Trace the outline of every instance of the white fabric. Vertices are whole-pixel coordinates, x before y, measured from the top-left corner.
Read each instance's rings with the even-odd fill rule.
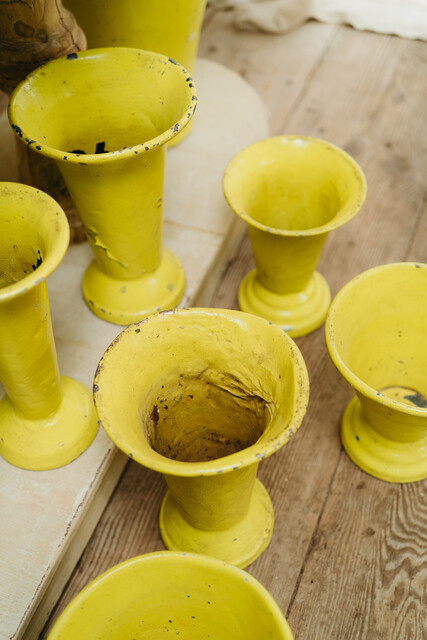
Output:
[[[237,28],[248,30],[259,30],[272,33],[284,33],[311,18],[328,23],[340,23],[349,24],[358,30],[368,30],[386,34],[392,34],[407,38],[427,40],[427,0],[211,0],[210,4],[218,9],[232,9],[234,13],[233,22]]]

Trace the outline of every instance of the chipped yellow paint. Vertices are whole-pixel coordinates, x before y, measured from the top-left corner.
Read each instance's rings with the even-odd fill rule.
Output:
[[[342,375],[355,389],[357,396],[349,403],[342,420],[341,435],[344,446],[351,459],[366,472],[389,482],[410,482],[427,478],[427,264],[397,263],[376,267],[361,274],[344,286],[333,301],[326,322],[326,341],[331,358]]]
[[[256,265],[256,269],[245,276],[239,290],[239,306],[244,311],[259,315],[279,325],[293,337],[304,335],[319,327],[324,320],[330,303],[330,291],[326,280],[315,269],[328,233],[344,224],[358,212],[366,196],[366,183],[362,170],[348,154],[327,142],[309,137],[279,136],[258,142],[241,151],[231,160],[224,173],[223,184],[225,197],[234,212],[247,222]]]
[[[94,381],[94,395],[101,422],[117,446],[140,463],[164,474],[169,490],[161,508],[160,521],[161,533],[166,546],[171,549],[205,553],[244,568],[268,546],[273,527],[273,511],[269,495],[256,477],[258,463],[285,444],[301,424],[308,400],[308,378],[303,358],[293,341],[278,327],[260,318],[236,311],[204,309],[180,310],[155,315],[127,328],[112,344],[101,359]]]
[[[279,607],[263,586],[248,573],[213,558],[199,555],[162,551],[133,558],[113,567],[95,579],[77,595],[59,617],[49,635],[47,640],[117,640],[121,639],[154,640],[179,637],[188,640],[228,639],[239,640],[293,640],[292,632]]]
[[[65,214],[53,199],[34,188],[13,183],[0,183],[0,379],[7,393],[0,403],[0,454],[10,463],[27,469],[38,470],[55,468],[70,462],[89,446],[97,431],[97,418],[89,389],[74,380],[59,375],[45,279],[57,267],[66,251],[69,239],[69,228]]]
[[[170,252],[162,249],[164,167],[167,144],[191,121],[197,101],[195,88],[190,76],[181,66],[161,55],[135,49],[111,48],[81,52],[52,61],[31,73],[12,95],[9,110],[10,121],[17,135],[35,151],[56,160],[81,218],[95,257],[83,278],[83,295],[91,310],[98,316],[108,321],[124,325],[142,318],[156,310],[174,307],[181,299],[185,289],[185,278],[180,261]]]

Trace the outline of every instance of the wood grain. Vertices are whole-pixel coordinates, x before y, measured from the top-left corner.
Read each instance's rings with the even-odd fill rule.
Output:
[[[276,36],[260,33],[239,32],[232,27],[229,13],[219,13],[210,19],[202,33],[199,49],[199,56],[211,59],[235,70],[257,90],[262,97],[269,110],[272,133],[278,133],[282,124],[294,111],[310,85],[312,77],[331,44],[339,27],[311,22],[283,36]]]
[[[426,598],[427,563],[427,493],[425,481],[401,486],[382,482],[365,474],[354,466],[347,456],[342,454],[319,525],[312,540],[302,572],[302,576],[289,618],[296,637],[317,640],[325,638],[356,638],[364,640],[400,640],[425,639],[427,631]]]
[[[327,353],[322,328],[296,341],[307,363],[311,385],[310,405],[303,425],[290,443],[260,465],[259,476],[271,495],[275,511],[275,528],[270,546],[248,569],[271,593],[286,614],[297,640],[427,640],[427,481],[401,486],[378,481],[359,470],[342,450],[338,431],[341,414],[353,392],[334,368]],[[322,137],[347,150],[360,163],[368,179],[368,196],[365,206],[354,220],[329,236],[319,264],[334,293],[357,273],[377,264],[404,260],[427,261],[427,232],[425,180],[427,152],[423,132],[427,94],[426,49],[423,43],[312,22],[284,36],[236,32],[231,28],[229,14],[210,15],[202,34],[201,54],[229,66],[244,76],[260,93],[269,107],[273,134],[295,133]],[[157,527],[157,516],[164,489],[162,479],[132,462],[127,468],[53,616],[57,616],[71,598],[99,572],[127,557],[162,548]],[[249,241],[246,235],[212,301],[212,306],[237,308],[237,288],[243,276],[254,265]]]

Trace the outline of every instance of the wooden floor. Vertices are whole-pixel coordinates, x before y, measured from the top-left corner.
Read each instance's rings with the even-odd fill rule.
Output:
[[[271,495],[275,511],[275,527],[270,547],[247,570],[269,590],[286,616],[297,640],[425,640],[427,636],[427,481],[402,486],[382,482],[360,471],[342,450],[338,430],[341,413],[353,393],[330,363],[322,329],[296,341],[306,360],[311,382],[310,406],[302,427],[290,443],[260,465],[259,476]],[[289,34],[279,36],[237,32],[231,27],[230,14],[207,14],[199,54],[234,69],[259,91],[271,114],[271,134],[305,134],[323,138],[342,147],[360,163],[368,180],[368,199],[357,218],[329,236],[319,266],[335,294],[353,276],[377,264],[411,260],[427,262],[426,172],[427,164],[427,44],[312,22]],[[104,570],[129,557],[164,548],[159,535],[157,517],[165,486],[160,476],[130,461],[43,635],[66,604],[87,583]],[[237,308],[236,295],[238,284],[253,263],[248,239],[244,240],[212,302],[212,306]]]

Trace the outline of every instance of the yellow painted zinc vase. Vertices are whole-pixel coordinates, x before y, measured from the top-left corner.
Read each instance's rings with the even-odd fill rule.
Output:
[[[163,551],[133,558],[113,567],[95,579],[76,596],[60,616],[48,636],[48,640],[93,640],[98,637],[107,640],[159,640],[168,637],[180,637],[189,640],[207,640],[217,638],[223,640],[294,640],[288,624],[278,606],[263,586],[247,573],[218,560],[206,556]]]
[[[0,186],[0,378],[6,393],[0,403],[0,455],[13,465],[32,470],[44,470],[59,467],[73,460],[89,446],[97,432],[97,420],[91,392],[81,383],[59,374],[46,285],[46,279],[59,264],[67,249],[69,238],[69,229],[65,213],[51,197],[36,189],[25,185],[3,182]]]
[[[163,474],[169,489],[161,507],[160,526],[162,538],[169,549],[208,554],[241,567],[247,566],[266,548],[272,535],[273,509],[268,493],[256,476],[258,464],[285,444],[300,426],[308,401],[308,376],[302,356],[293,341],[279,328],[262,319],[236,311],[205,309],[181,309],[154,315],[125,329],[110,346],[101,360],[94,381],[94,396],[101,423],[116,445],[139,463]]]
[[[379,266],[364,272],[344,286],[333,301],[326,322],[326,338],[328,350],[336,367],[355,390],[356,396],[345,409],[341,424],[341,436],[344,447],[351,459],[365,471],[383,480],[394,482],[410,482],[427,478],[427,265],[418,263],[398,263]]]
[[[259,141],[239,152],[230,162],[225,171],[223,181],[224,195],[232,210],[247,223],[256,267],[242,280],[238,296],[240,309],[260,316],[279,325],[291,336],[297,337],[311,332],[323,323],[330,303],[330,289],[324,277],[315,270],[328,233],[348,222],[360,209],[366,196],[366,183],[362,170],[348,154],[326,141],[303,136],[280,136]]]
[[[34,71],[15,89],[9,105],[9,119],[16,134],[36,152],[54,159],[58,164],[83,223],[84,229],[94,253],[94,260],[85,271],[82,284],[84,300],[99,318],[124,326],[157,310],[174,307],[182,298],[185,288],[185,276],[180,261],[172,252],[162,247],[164,167],[167,143],[186,127],[193,115],[197,100],[194,84],[185,69],[162,55],[141,50],[124,48],[105,48],[72,54],[50,62]]]

